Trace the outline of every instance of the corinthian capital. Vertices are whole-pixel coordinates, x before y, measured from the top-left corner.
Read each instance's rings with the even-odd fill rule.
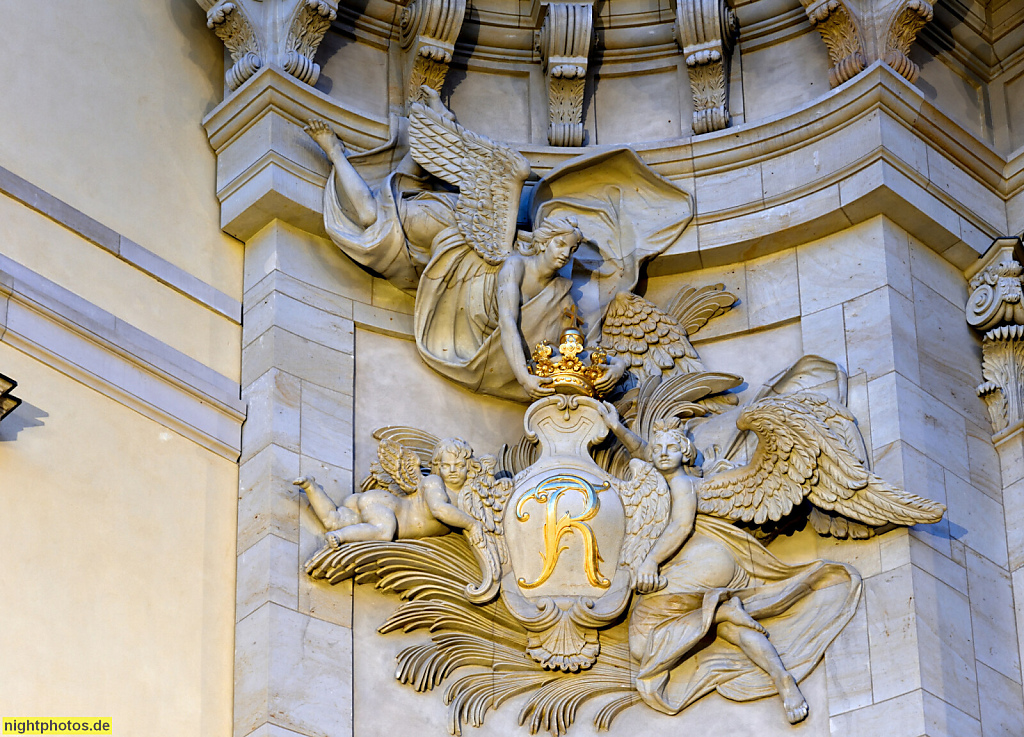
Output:
[[[207,24],[225,44],[232,56],[233,64],[225,73],[225,81],[230,90],[235,90],[263,66],[275,66],[307,84],[315,84],[320,72],[320,66],[313,61],[316,51],[331,23],[336,18],[337,0],[278,0],[273,3],[256,0],[196,0],[207,12]]]

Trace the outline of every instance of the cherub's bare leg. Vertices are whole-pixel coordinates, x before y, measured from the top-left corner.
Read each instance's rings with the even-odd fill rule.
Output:
[[[799,688],[794,677],[786,669],[777,651],[762,631],[735,624],[725,618],[718,627],[718,633],[723,639],[740,648],[747,657],[771,677],[783,700],[788,721],[794,725],[806,718],[808,713],[808,705]],[[730,601],[723,605],[719,610],[736,606]],[[735,613],[729,613],[725,616],[730,616]]]
[[[321,485],[317,483],[313,476],[297,478],[293,483],[305,492],[313,510],[327,530],[335,530],[361,521],[357,512],[346,504],[341,508],[337,507],[328,496]]]
[[[366,228],[373,224],[377,217],[377,208],[375,199],[369,187],[348,161],[343,144],[326,121],[313,119],[303,128],[324,151],[334,168],[335,185],[343,208],[347,210],[361,227]]]
[[[344,543],[370,541],[393,541],[397,533],[397,518],[392,510],[380,504],[363,503],[361,515],[363,522],[332,531],[327,533],[326,538],[331,547],[336,547]]]

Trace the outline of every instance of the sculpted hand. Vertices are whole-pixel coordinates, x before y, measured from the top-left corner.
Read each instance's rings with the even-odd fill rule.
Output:
[[[614,405],[609,402],[602,402],[598,408],[601,416],[608,428],[614,433],[623,426],[622,425],[617,410]]]
[[[528,374],[520,382],[523,387],[532,399],[539,399],[554,393],[554,388],[550,386],[552,379],[538,377],[532,374]]]
[[[621,357],[615,356],[609,360],[609,366],[603,375],[595,384],[595,389],[601,394],[606,393],[612,390],[622,377],[627,367],[625,362]]]
[[[658,563],[652,558],[646,558],[638,570],[635,586],[637,592],[641,594],[653,593],[666,587],[668,582],[666,577],[659,575],[658,570]]]
[[[484,547],[484,538],[482,525],[479,523],[475,523],[469,527],[465,528],[465,532],[470,543],[477,547]]]

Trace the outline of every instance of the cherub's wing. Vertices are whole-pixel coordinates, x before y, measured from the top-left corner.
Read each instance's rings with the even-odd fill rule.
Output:
[[[427,99],[430,104],[412,103],[410,115],[410,148],[414,160],[430,173],[459,188],[460,193],[456,205],[456,220],[461,236],[491,265],[502,263],[514,244],[520,196],[523,184],[531,171],[529,163],[522,155],[481,135],[468,131],[456,122],[451,114],[443,109],[435,93]]]
[[[416,428],[405,426],[386,426],[378,428],[372,435],[373,438],[379,441],[386,438],[416,453],[420,459],[421,466],[429,467],[435,449],[440,440],[436,435]]]
[[[631,580],[635,583],[638,569],[668,524],[671,508],[669,488],[664,478],[650,463],[634,458],[629,465],[626,477],[618,486],[619,495],[624,505],[626,516],[626,535],[619,556],[620,565],[627,567],[631,574]]]
[[[464,485],[456,502],[457,506],[480,523],[483,533],[482,544],[473,546],[473,552],[481,569],[482,583],[467,589],[467,596],[476,603],[487,602],[497,594],[502,576],[502,566],[508,562],[508,554],[503,535],[502,522],[505,505],[513,489],[512,479],[495,479],[496,461],[495,456],[485,455],[476,459],[480,466]]]
[[[907,525],[938,522],[946,509],[943,505],[906,492],[886,482],[869,471],[839,429],[845,423],[854,421],[846,410],[822,395],[809,392],[766,397],[753,403],[742,412],[736,424],[740,429],[753,431],[760,441],[750,464],[714,475],[700,483],[697,490],[699,512],[760,525],[781,520],[805,499],[823,512],[815,516],[815,528],[826,535],[865,537],[861,526],[878,527],[890,524]],[[837,516],[850,519],[831,523]]]
[[[420,455],[385,436],[379,440],[377,452],[378,460],[371,465],[370,475],[362,484],[363,491],[373,488],[383,488],[397,494],[411,494],[417,491],[418,485],[422,477]]]
[[[698,288],[690,287],[680,290],[667,306],[666,312],[675,318],[688,336],[692,336],[702,328],[710,320],[727,312],[737,300],[736,296],[726,291],[722,283]]]

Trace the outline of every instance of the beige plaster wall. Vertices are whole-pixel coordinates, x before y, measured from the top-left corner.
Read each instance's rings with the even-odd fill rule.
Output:
[[[33,3],[7,2],[0,5],[0,89],[4,90],[0,113],[0,165],[231,296],[240,297],[242,245],[219,231],[219,207],[215,194],[215,160],[200,121],[222,98],[223,45],[207,28],[203,11],[194,0],[138,3],[122,2],[90,2],[42,9]]]
[[[25,403],[0,426],[0,622],[0,709],[4,716],[110,716],[117,735],[225,737],[231,733],[231,715],[237,466],[6,345],[0,345],[0,367],[21,382],[16,392]]]

